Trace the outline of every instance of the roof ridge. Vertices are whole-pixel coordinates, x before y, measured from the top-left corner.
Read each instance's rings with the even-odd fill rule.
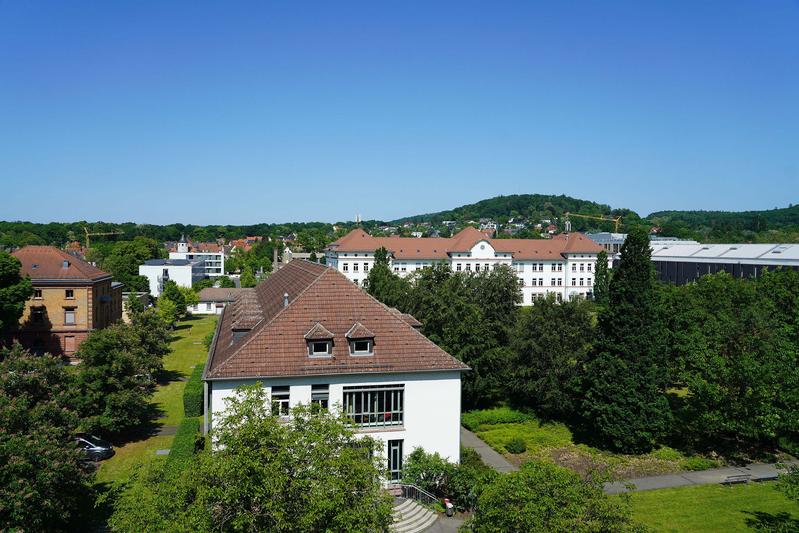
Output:
[[[322,278],[328,271],[332,271],[331,267],[325,267],[315,279],[302,290],[297,295],[289,304],[281,309],[267,321],[262,319],[249,330],[247,338],[223,361],[222,361],[212,370],[210,375],[214,374],[222,368],[256,337],[256,329],[260,332],[272,323],[288,309],[306,292]],[[309,263],[318,264],[313,262],[302,260]],[[222,323],[220,319],[220,329]]]

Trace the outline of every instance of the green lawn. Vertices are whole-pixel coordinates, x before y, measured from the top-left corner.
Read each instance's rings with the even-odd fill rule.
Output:
[[[774,488],[774,483],[751,483],[732,486],[708,485],[635,492],[630,495],[634,515],[636,519],[659,532],[724,532],[760,530],[765,531],[799,531],[799,504],[788,499]]]
[[[168,381],[158,385],[152,401],[162,413],[162,417],[156,421],[158,426],[177,426],[184,417],[183,404],[183,393],[186,383],[179,378],[188,378],[194,366],[205,363],[207,352],[202,342],[205,336],[216,326],[216,316],[192,317],[179,323],[174,333],[174,339],[171,344],[172,352],[164,358],[165,371]],[[115,447],[116,451],[115,456],[101,463],[97,476],[97,481],[103,483],[119,481],[127,478],[135,466],[143,459],[155,456],[155,450],[170,448],[174,437],[154,435],[149,437],[131,441]]]
[[[582,474],[597,470],[608,473],[612,479],[625,479],[688,470],[700,470],[718,466],[718,462],[700,457],[688,457],[676,450],[666,447],[641,455],[624,455],[605,451],[583,444],[575,444],[571,430],[561,422],[542,422],[533,415],[503,407],[494,409],[467,412],[462,415],[462,424],[474,432],[490,446],[507,457],[512,463],[519,464],[532,460],[551,461],[570,468]],[[520,454],[509,453],[506,447],[510,441],[516,439],[524,440],[527,450]]]

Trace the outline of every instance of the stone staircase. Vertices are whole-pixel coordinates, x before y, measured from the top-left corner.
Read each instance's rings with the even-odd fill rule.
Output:
[[[437,514],[414,500],[401,498],[395,498],[395,504],[393,510],[393,523],[390,530],[395,533],[420,533],[427,530],[437,520]]]

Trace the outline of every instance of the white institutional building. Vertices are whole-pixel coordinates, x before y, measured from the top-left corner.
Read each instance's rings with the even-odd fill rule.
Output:
[[[139,274],[148,278],[150,291],[151,296],[159,297],[164,287],[166,281],[174,281],[178,286],[191,288],[193,283],[205,277],[205,268],[204,261],[200,260],[172,259],[154,259],[145,261],[144,265],[139,265]]]
[[[507,265],[515,271],[520,280],[524,306],[532,304],[536,298],[542,298],[553,292],[558,300],[592,296],[597,255],[603,248],[581,233],[562,234],[550,239],[495,239],[472,227],[468,227],[449,238],[424,238],[374,237],[360,229],[354,230],[329,245],[326,251],[326,263],[357,284],[362,285],[374,263],[374,252],[381,247],[388,249],[390,265],[394,272],[403,277],[418,269],[444,261],[456,272],[472,272],[487,271],[499,265]]]
[[[380,303],[331,267],[302,260],[293,260],[253,289],[242,289],[233,303],[225,307],[220,318],[203,375],[205,383],[205,429],[213,428],[216,421],[225,416],[225,399],[232,396],[236,387],[260,382],[270,396],[273,414],[286,418],[294,405],[314,403],[326,409],[343,409],[356,433],[383,441],[386,464],[392,480],[400,480],[404,458],[418,446],[457,463],[460,457],[461,374],[469,368],[448,354],[420,333],[416,320]]]

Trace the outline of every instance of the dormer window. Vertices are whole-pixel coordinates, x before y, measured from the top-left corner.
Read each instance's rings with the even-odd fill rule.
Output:
[[[347,337],[350,351],[350,355],[357,356],[369,356],[373,355],[374,341],[374,334],[359,322],[356,322],[345,335]]]
[[[332,356],[333,338],[333,334],[320,323],[318,321],[304,336],[307,343],[309,357],[328,357]]]

